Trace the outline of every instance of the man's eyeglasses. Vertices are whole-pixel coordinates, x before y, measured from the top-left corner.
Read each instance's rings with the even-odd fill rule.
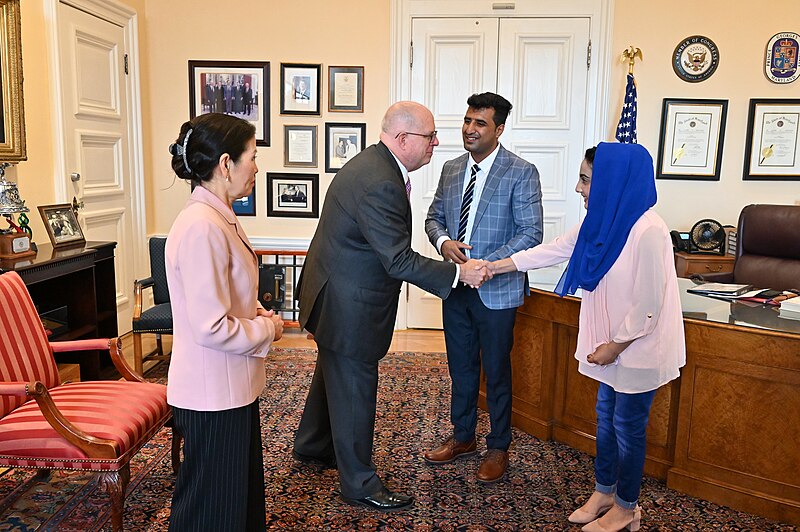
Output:
[[[437,137],[437,132],[435,129],[431,134],[426,134],[411,132],[401,132],[396,135],[395,139],[399,138],[400,135],[411,135],[424,137],[428,139],[429,143],[433,143]]]

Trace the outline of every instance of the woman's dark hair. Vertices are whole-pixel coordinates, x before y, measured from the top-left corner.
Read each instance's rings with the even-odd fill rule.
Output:
[[[170,145],[169,150],[172,155],[172,167],[178,177],[198,183],[210,180],[222,154],[227,153],[233,161],[238,161],[245,150],[247,143],[255,136],[255,126],[243,119],[220,113],[208,113],[186,122],[181,126],[180,133],[174,144]]]
[[[595,146],[586,150],[584,159],[588,162],[590,166],[593,166],[593,164],[597,147]]]

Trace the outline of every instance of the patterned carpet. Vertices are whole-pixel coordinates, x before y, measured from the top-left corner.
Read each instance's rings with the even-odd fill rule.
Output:
[[[443,354],[391,353],[381,364],[374,460],[386,485],[416,495],[416,504],[411,511],[383,515],[347,505],[338,498],[336,471],[320,471],[291,459],[292,434],[298,423],[315,360],[314,351],[294,349],[275,349],[267,361],[268,385],[262,397],[262,427],[265,443],[266,497],[268,528],[275,530],[304,530],[527,531],[581,530],[566,521],[566,516],[589,495],[593,482],[591,457],[561,444],[541,441],[515,430],[509,477],[503,482],[485,487],[473,478],[480,458],[471,458],[435,468],[425,466],[420,453],[438,442],[446,430],[449,407],[449,379]],[[110,530],[110,510],[105,496],[90,477],[73,473],[54,472],[49,479],[40,479],[30,472],[13,470],[0,477],[0,531],[75,531]],[[674,492],[657,480],[645,478],[641,502],[643,509],[642,531],[797,531],[796,527],[773,522]],[[131,463],[131,482],[126,500],[125,530],[167,530],[173,481],[169,458],[169,430],[160,432]],[[489,418],[482,412],[479,417],[479,433],[486,434]],[[164,379],[165,368],[158,367],[147,375],[150,379]]]

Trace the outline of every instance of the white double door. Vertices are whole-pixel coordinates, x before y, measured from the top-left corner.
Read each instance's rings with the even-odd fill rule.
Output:
[[[588,78],[587,55],[590,28],[588,18],[414,18],[412,22],[413,57],[411,80],[411,99],[424,104],[433,112],[440,142],[430,164],[412,174],[413,248],[429,257],[440,258],[424,232],[424,221],[435,192],[443,163],[464,153],[461,130],[468,95],[487,91],[496,92],[509,100],[513,106],[500,140],[504,147],[534,164],[539,171],[543,196],[545,243],[581,220],[581,202],[573,190],[584,151]],[[413,328],[441,328],[441,300],[409,284],[407,326]],[[563,265],[530,273],[535,281],[555,285],[563,269]]]

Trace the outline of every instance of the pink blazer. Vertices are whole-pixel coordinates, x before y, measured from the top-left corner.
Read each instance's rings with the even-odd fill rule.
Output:
[[[257,299],[258,273],[256,255],[230,207],[203,187],[196,187],[191,197],[176,219],[169,233],[166,245],[166,270],[173,316],[173,349],[168,376],[167,397],[169,405],[197,411],[217,411],[249,405],[259,396],[265,385],[264,359],[270,348],[274,335],[274,325],[268,318],[257,316],[257,309],[262,308]]]

